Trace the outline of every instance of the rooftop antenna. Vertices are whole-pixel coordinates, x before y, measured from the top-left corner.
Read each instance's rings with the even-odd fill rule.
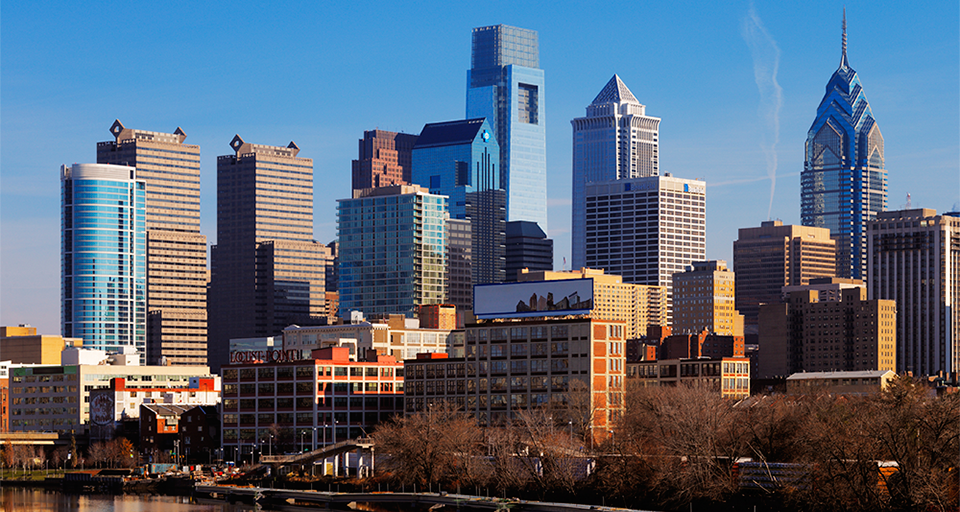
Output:
[[[906,202],[905,209],[908,210],[912,209],[912,205],[911,194],[908,192],[906,196]]]
[[[848,67],[847,60],[847,29],[845,15],[845,6],[843,9],[842,32],[842,54],[841,67],[845,68]]]

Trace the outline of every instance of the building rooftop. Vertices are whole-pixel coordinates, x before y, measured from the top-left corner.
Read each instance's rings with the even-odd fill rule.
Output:
[[[158,416],[179,416],[185,412],[196,406],[192,405],[179,405],[157,404],[142,404],[141,407],[143,407],[154,412]]]
[[[426,124],[423,129],[413,149],[442,146],[465,144],[473,142],[484,123],[485,117],[472,119]]]
[[[628,103],[641,104],[619,77],[616,73],[613,76],[593,101],[591,105],[599,105],[609,103]]]
[[[873,378],[877,378],[882,377],[888,373],[895,374],[891,370],[883,371],[844,371],[822,372],[805,372],[795,373],[786,378],[789,380],[808,380],[831,379]]]
[[[522,237],[544,239],[548,237],[536,222],[528,221],[512,221],[506,223],[506,237]]]

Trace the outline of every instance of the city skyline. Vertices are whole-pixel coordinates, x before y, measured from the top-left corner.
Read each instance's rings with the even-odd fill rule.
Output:
[[[375,15],[362,15],[359,7],[235,7],[230,14],[215,6],[191,6],[178,10],[146,5],[106,11],[65,4],[36,8],[6,5],[2,21],[3,83],[0,95],[0,223],[0,324],[31,323],[44,333],[55,333],[59,322],[59,165],[94,162],[103,127],[118,118],[138,129],[164,131],[180,125],[201,148],[201,233],[216,244],[216,161],[236,133],[265,144],[283,144],[293,138],[315,162],[315,239],[324,244],[336,236],[336,199],[348,196],[356,140],[371,128],[416,133],[425,123],[461,119],[472,28],[502,23],[539,32],[540,66],[548,82],[547,157],[548,236],[555,240],[555,268],[570,260],[571,123],[615,72],[653,116],[661,118],[660,172],[686,179],[704,178],[708,188],[706,258],[730,260],[738,228],[754,226],[769,218],[800,224],[799,180],[809,119],[839,58],[841,5],[824,2],[804,7],[778,5],[601,7],[560,9],[548,16],[533,7],[515,6],[441,13],[410,12],[387,4]],[[886,10],[867,3],[847,4],[848,51],[884,131],[890,209],[901,209],[909,192],[914,206],[945,212],[960,209],[960,159],[958,118],[958,5],[941,3]],[[633,35],[614,31],[610,20],[632,16],[653,21]],[[81,27],[68,31],[69,43],[50,35],[64,26]],[[374,68],[386,78],[364,79]],[[607,31],[622,40],[611,46]]]

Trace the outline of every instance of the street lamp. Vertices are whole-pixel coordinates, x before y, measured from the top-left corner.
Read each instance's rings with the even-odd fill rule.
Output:
[[[269,437],[269,443],[268,452],[272,457],[272,444],[273,434],[270,434]]]
[[[304,440],[305,430],[301,430],[301,453],[304,452]]]
[[[318,427],[313,427],[312,430],[313,430],[312,441],[312,449],[314,452],[317,448],[316,444],[317,438],[317,433]]]

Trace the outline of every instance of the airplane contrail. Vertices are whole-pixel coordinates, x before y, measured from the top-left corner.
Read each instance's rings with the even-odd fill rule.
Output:
[[[782,89],[777,80],[780,52],[775,40],[769,34],[755,10],[752,4],[741,26],[742,37],[749,47],[753,61],[755,81],[759,90],[760,98],[758,113],[761,123],[761,148],[765,155],[768,178],[770,179],[770,200],[768,210],[768,221],[771,217],[778,167],[776,148],[779,141],[780,110],[782,105]]]

